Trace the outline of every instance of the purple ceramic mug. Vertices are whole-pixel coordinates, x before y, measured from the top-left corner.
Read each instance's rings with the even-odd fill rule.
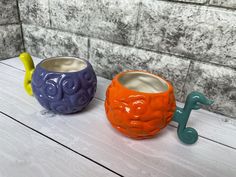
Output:
[[[27,53],[22,53],[19,57],[23,63],[26,70],[24,86],[25,86],[25,89],[29,95],[34,95],[39,102],[43,107],[56,113],[62,114],[66,114],[78,112],[84,109],[89,103],[93,98],[95,94],[97,85],[97,79],[94,71],[91,65],[88,61],[79,58],[73,57],[55,57],[46,59],[41,61],[34,70],[34,65],[31,56]]]

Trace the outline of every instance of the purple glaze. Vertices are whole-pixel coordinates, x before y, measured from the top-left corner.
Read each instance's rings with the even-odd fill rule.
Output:
[[[86,107],[95,95],[97,84],[97,79],[94,71],[91,65],[88,61],[84,60],[88,66],[84,69],[76,72],[59,72],[49,71],[40,66],[40,62],[36,67],[32,77],[32,82],[31,82],[34,95],[39,102],[43,107],[56,113],[62,114],[66,114],[73,113],[80,111]]]

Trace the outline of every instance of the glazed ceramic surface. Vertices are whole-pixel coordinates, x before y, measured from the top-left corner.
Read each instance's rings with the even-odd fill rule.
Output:
[[[43,107],[54,112],[62,114],[67,114],[76,112],[80,111],[86,107],[92,99],[96,91],[97,79],[94,71],[91,65],[88,61],[81,59],[73,57],[57,57],[44,60],[38,64],[33,72],[32,77],[31,83],[27,85],[27,81],[25,79],[25,87],[29,89],[30,92],[30,86],[32,86],[32,90],[35,97]]]
[[[201,93],[194,91],[189,94],[186,100],[184,108],[177,107],[176,105],[173,87],[169,82],[158,76],[144,71],[127,71],[117,75],[112,81],[111,85],[108,88],[106,93],[105,108],[107,116],[113,127],[125,135],[137,139],[149,138],[154,136],[172,120],[178,123],[177,133],[179,138],[183,143],[192,144],[196,142],[198,138],[198,133],[194,128],[186,127],[190,114],[193,109],[200,109],[200,104],[210,105],[214,102],[208,99]]]
[[[173,116],[176,109],[176,105],[173,88],[171,84],[163,79],[155,75],[146,72],[136,71],[130,72],[124,72],[119,74],[113,79],[111,84],[107,90],[106,95],[105,107],[107,116],[113,127],[119,131],[127,136],[138,139],[148,138],[154,136],[170,122]]]

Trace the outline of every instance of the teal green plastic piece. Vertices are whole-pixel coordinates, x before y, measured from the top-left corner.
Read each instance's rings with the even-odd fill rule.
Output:
[[[196,142],[198,138],[198,134],[196,130],[195,129],[190,127],[186,127],[190,114],[192,110],[197,110],[201,108],[201,104],[206,105],[211,105],[215,101],[207,99],[203,94],[195,91],[193,91],[188,95],[185,103],[184,108],[177,107],[173,118],[172,120],[178,123],[177,133],[179,138],[183,143],[188,144],[192,144]]]

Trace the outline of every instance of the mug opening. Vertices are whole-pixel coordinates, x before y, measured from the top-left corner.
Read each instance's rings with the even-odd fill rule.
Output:
[[[87,67],[87,63],[83,60],[78,58],[72,57],[52,57],[54,58],[50,58],[43,60],[40,64],[40,66],[46,70],[56,72],[77,72],[82,70],[86,68]]]
[[[167,82],[163,79],[150,73],[142,72],[134,71],[136,72],[127,72],[121,75],[118,79],[119,83],[121,84],[128,89],[140,92],[147,93],[160,93],[164,92],[168,90],[168,86]]]

